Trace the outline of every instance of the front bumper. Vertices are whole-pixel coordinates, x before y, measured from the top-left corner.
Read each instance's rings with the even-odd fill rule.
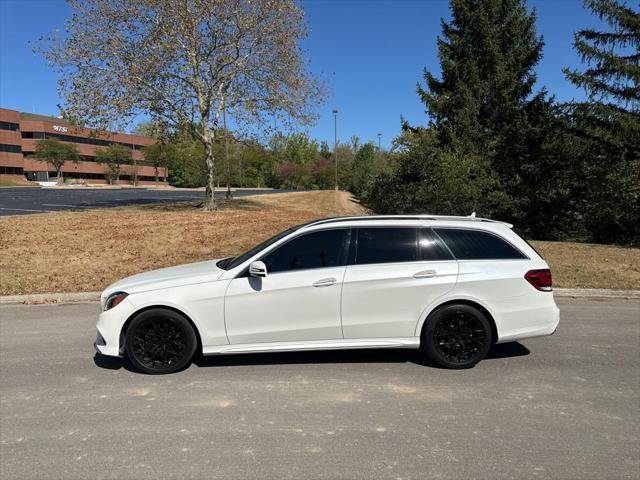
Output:
[[[124,346],[121,342],[121,335],[122,329],[128,318],[135,312],[135,308],[127,298],[112,309],[103,312],[99,315],[97,323],[97,337],[94,346],[96,352],[108,356],[122,357],[124,353]]]

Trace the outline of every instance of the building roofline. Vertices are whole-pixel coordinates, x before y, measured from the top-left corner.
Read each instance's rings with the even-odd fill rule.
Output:
[[[22,120],[37,121],[41,121],[56,122],[71,126],[67,121],[62,118],[50,115],[37,114],[28,112],[19,112]]]

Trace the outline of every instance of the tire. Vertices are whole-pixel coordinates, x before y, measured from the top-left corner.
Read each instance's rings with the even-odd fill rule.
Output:
[[[174,373],[188,366],[191,362],[197,347],[197,338],[193,327],[189,321],[181,314],[172,310],[158,308],[154,308],[141,313],[133,319],[126,332],[125,345],[125,352],[134,367],[142,372],[149,374],[165,374]]]
[[[492,344],[492,331],[489,321],[483,313],[477,309],[465,304],[451,304],[438,309],[430,314],[425,323],[422,334],[421,347],[427,357],[438,366],[450,369],[460,369],[471,368],[486,356]]]

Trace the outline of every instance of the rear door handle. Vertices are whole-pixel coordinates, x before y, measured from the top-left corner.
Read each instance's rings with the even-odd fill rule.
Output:
[[[336,278],[327,278],[316,281],[313,285],[315,287],[319,287],[330,286],[336,283],[337,282]]]
[[[418,272],[413,275],[414,278],[431,278],[436,276],[437,274],[436,270],[424,270]]]

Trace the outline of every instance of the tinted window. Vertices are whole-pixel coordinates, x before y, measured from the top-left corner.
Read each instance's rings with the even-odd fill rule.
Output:
[[[22,153],[21,147],[20,145],[16,145],[0,144],[0,152],[18,153]]]
[[[257,254],[262,250],[293,232],[297,229],[297,227],[293,227],[277,234],[274,236],[255,246],[246,252],[234,258],[229,258],[218,261],[217,266],[223,269],[228,270],[235,268]]]
[[[305,234],[290,241],[267,255],[262,259],[266,265],[269,273],[297,270],[339,266],[346,265],[347,245],[349,230],[345,229],[326,230]]]
[[[440,238],[433,234],[432,230],[426,229],[420,229],[420,236],[419,244],[420,252],[420,260],[427,261],[449,260],[453,259],[453,257]]]
[[[13,131],[17,131],[19,127],[19,125],[15,123],[0,121],[0,129],[5,130]]]
[[[409,262],[418,260],[417,236],[417,229],[413,228],[362,228],[357,230],[358,234],[356,258],[356,264],[370,264],[404,262]]]
[[[517,259],[526,258],[521,252],[511,245],[497,236],[486,232],[470,230],[446,229],[434,229],[439,236],[443,239],[448,247],[458,259]]]
[[[45,138],[44,132],[21,132],[22,139],[23,138],[28,138],[41,139]]]
[[[0,165],[0,174],[9,174],[16,175],[23,174],[23,168],[19,167],[1,167]]]

